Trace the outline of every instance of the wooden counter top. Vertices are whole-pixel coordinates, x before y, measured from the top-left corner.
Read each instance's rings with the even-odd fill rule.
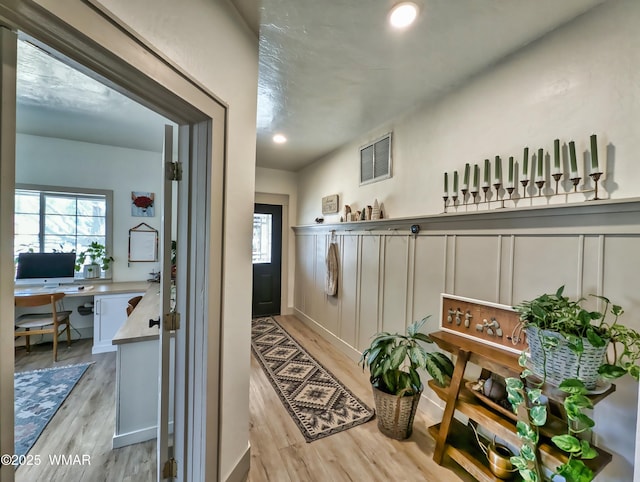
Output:
[[[159,326],[154,326],[149,329],[149,319],[157,319],[160,314],[160,284],[152,284],[146,291],[143,297],[113,338],[111,343],[114,345],[159,339]]]
[[[134,292],[145,292],[151,286],[158,286],[157,284],[144,281],[118,282],[106,282],[97,279],[93,280],[85,280],[85,283],[78,285],[64,285],[54,289],[35,286],[17,286],[14,291],[15,295],[37,294],[63,291],[67,297],[72,297],[89,296],[115,294]]]

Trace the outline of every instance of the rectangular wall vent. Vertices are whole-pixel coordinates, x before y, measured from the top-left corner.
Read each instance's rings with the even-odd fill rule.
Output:
[[[391,132],[381,138],[361,148],[360,153],[361,171],[360,184],[365,184],[386,179],[391,177]]]

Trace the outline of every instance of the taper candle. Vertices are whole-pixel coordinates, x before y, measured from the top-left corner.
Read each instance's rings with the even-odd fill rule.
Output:
[[[469,182],[470,168],[470,164],[466,162],[465,167],[463,181],[462,189],[468,189]]]
[[[501,170],[502,165],[500,156],[495,156],[494,177],[494,184],[497,184],[501,183],[502,173],[502,168]]]
[[[454,171],[453,182],[453,195],[455,196],[457,195],[458,187],[458,171]]]
[[[528,180],[529,178],[528,164],[529,162],[529,148],[525,146],[523,156],[523,180]]]
[[[514,157],[510,155],[509,160],[509,164],[508,183],[507,187],[513,187],[514,183]]]
[[[575,142],[570,140],[569,144],[570,162],[570,177],[571,179],[575,179],[579,177],[578,172],[577,164],[575,146]]]
[[[560,143],[559,139],[555,139],[554,142],[554,169],[553,173],[555,174],[561,172],[560,163]]]
[[[444,196],[448,196],[448,174],[446,171],[444,174]]]
[[[479,173],[480,169],[477,163],[474,166],[474,176],[473,185],[475,192],[478,192],[479,180]]]
[[[537,169],[537,175],[536,180],[543,180],[544,178],[544,173],[543,175],[544,169],[544,153],[542,148],[540,148],[539,150],[538,148]]]
[[[484,164],[484,169],[483,186],[489,186],[489,181],[490,175],[489,171],[490,167],[489,163],[490,163],[489,159],[485,159]]]
[[[601,172],[599,170],[598,156],[597,149],[597,139],[595,134],[592,134],[590,138],[591,142],[591,173]]]

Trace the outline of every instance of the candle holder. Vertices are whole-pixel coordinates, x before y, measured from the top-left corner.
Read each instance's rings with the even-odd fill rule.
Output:
[[[487,197],[487,193],[489,189],[489,185],[485,185],[481,187],[484,194],[484,202],[488,202]]]
[[[463,204],[467,205],[467,197],[468,189],[464,188],[461,189],[462,195],[462,200]]]
[[[473,203],[476,204],[477,202],[476,200],[478,196],[479,192],[477,189],[478,188],[474,188],[476,189],[475,191],[471,191],[471,195],[473,196]]]
[[[455,194],[451,197],[451,198],[453,202],[453,207],[455,207],[458,199],[458,197],[457,193]]]
[[[571,178],[572,183],[574,191],[575,192],[577,192],[577,187],[581,180],[581,177],[574,177],[576,178]]]
[[[449,197],[448,195],[444,195],[443,197],[444,203],[444,213],[448,212],[447,211],[447,204]]]
[[[523,198],[526,198],[527,196],[527,187],[529,183],[529,179],[524,179],[520,181],[520,182],[523,187]]]
[[[513,186],[509,187],[506,188],[506,189],[509,196],[509,200],[513,199],[512,198],[512,195],[515,189],[515,187]]]
[[[595,185],[595,196],[592,200],[599,200],[598,193],[598,183],[603,173],[601,172],[595,172],[590,174],[590,176],[593,180]]]
[[[538,196],[542,196],[542,188],[544,187],[545,181],[546,180],[539,180],[535,182],[535,184],[538,188],[539,192]]]
[[[559,193],[558,189],[559,181],[562,177],[562,173],[555,173],[551,175],[555,181],[555,193],[557,194]]]
[[[493,184],[493,186],[496,192],[496,200],[500,200],[499,195],[499,191],[502,185],[500,182],[497,182]],[[504,206],[504,201],[503,199],[502,206],[503,208]]]

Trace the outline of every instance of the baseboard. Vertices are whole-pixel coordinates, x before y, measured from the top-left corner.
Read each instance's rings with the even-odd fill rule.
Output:
[[[250,446],[248,446],[244,454],[240,458],[225,480],[227,482],[243,482],[247,480],[250,468],[251,453],[250,452]]]
[[[294,315],[303,323],[341,352],[357,363],[360,358],[362,353],[329,331],[314,320],[303,313],[299,309],[295,309]],[[429,418],[435,420],[441,420],[444,410],[444,404],[432,390],[424,390],[421,398],[422,402],[418,408]]]
[[[304,323],[308,327],[321,336],[332,345],[355,362],[358,362],[362,354],[355,348],[329,331],[314,320],[297,309],[294,308],[295,312],[294,315]]]
[[[157,427],[153,426],[135,431],[116,435],[114,434],[112,442],[112,447],[114,449],[154,439],[157,437]]]
[[[158,438],[157,437],[157,426],[153,426],[142,429],[122,434],[114,434],[112,441],[112,448],[114,449]],[[169,421],[168,434],[173,434],[173,421]]]

